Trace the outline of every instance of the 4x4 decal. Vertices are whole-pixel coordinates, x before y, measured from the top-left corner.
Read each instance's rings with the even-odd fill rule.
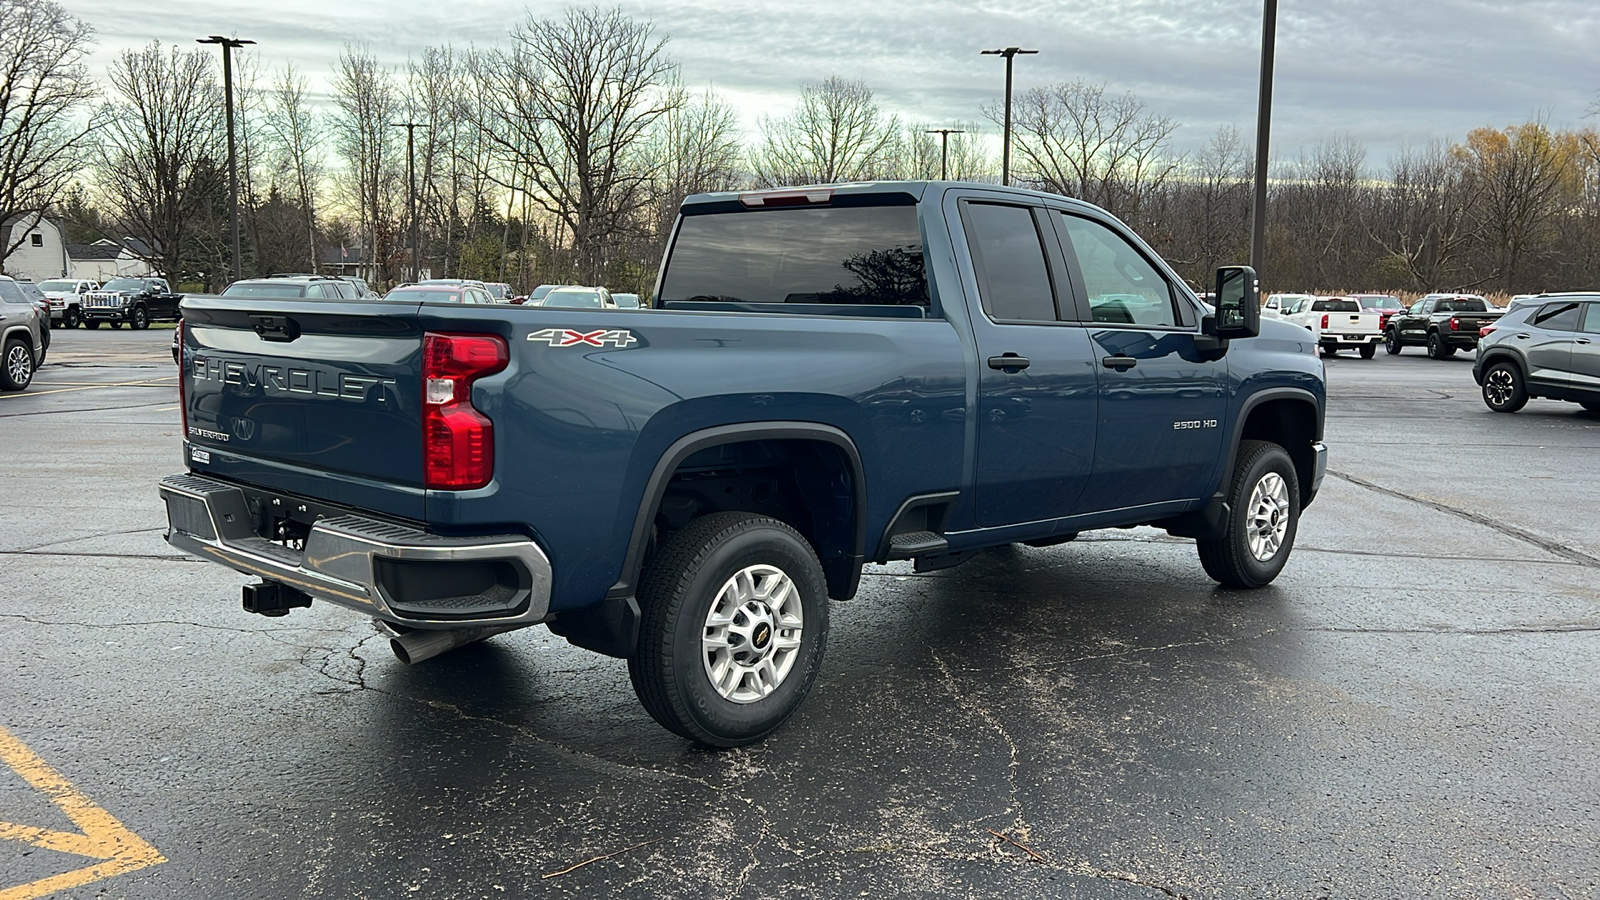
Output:
[[[531,333],[527,336],[527,341],[544,343],[552,347],[569,347],[582,346],[627,348],[639,341],[628,329],[606,329],[584,332],[571,329],[552,328]]]

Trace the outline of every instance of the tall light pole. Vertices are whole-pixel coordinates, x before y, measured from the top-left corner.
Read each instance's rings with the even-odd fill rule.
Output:
[[[414,133],[417,128],[429,128],[426,124],[410,122],[392,123],[392,127],[403,127],[407,129],[407,166],[408,188],[408,205],[411,228],[412,252],[412,281],[420,281],[419,242],[419,231],[416,204],[416,189],[414,177]]]
[[[218,44],[222,46],[225,89],[225,107],[227,136],[230,201],[230,218],[232,234],[233,262],[233,279],[238,280],[242,277],[241,242],[238,214],[238,198],[234,114],[231,69],[231,51],[256,42],[214,35],[204,39],[196,39],[199,44]]]
[[[964,130],[943,128],[945,129],[933,129],[925,131],[925,133],[941,135],[941,180],[947,180],[947,160],[948,138],[949,134],[962,134],[966,133]]]
[[[1258,118],[1250,264],[1259,276],[1263,270],[1265,241],[1269,132],[1271,113],[1271,100],[1275,46],[1275,28],[1277,0],[1264,0],[1261,67],[1258,100]]]
[[[1002,174],[1002,186],[1009,185],[1009,165],[1010,155],[1012,76],[1013,59],[1017,55],[1038,54],[1038,50],[1026,50],[1014,47],[981,51],[981,55],[999,55],[1004,57],[1006,62],[1006,76],[1004,110]]]

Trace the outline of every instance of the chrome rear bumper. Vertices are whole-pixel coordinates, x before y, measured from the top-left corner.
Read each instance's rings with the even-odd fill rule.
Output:
[[[552,570],[547,557],[532,540],[516,534],[454,539],[352,513],[316,520],[300,552],[256,535],[244,491],[238,486],[202,476],[184,474],[166,477],[159,486],[169,517],[168,543],[186,552],[268,580],[280,582],[315,597],[410,627],[457,628],[478,624],[510,625],[539,623],[548,616]],[[434,595],[420,597],[405,581],[412,575],[423,575]],[[439,583],[461,582],[462,594],[437,596]]]

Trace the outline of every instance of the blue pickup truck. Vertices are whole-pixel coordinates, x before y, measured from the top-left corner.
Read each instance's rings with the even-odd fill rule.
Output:
[[[162,480],[171,545],[262,579],[244,589],[245,609],[273,616],[320,599],[373,615],[407,663],[510,629],[542,624],[579,646],[626,659],[641,704],[667,729],[706,746],[735,746],[764,738],[798,707],[818,673],[828,632],[828,601],[854,597],[865,562],[912,559],[919,571],[957,564],[986,546],[1062,544],[1086,529],[1149,524],[1196,540],[1203,570],[1226,587],[1259,588],[1278,576],[1325,471],[1323,367],[1305,330],[1259,317],[1254,273],[1246,267],[1219,269],[1215,308],[1199,301],[1149,247],[1103,210],[1059,196],[991,186],[919,181],[702,195],[684,201],[649,307],[633,310],[197,298],[184,303],[181,382],[187,471]]]

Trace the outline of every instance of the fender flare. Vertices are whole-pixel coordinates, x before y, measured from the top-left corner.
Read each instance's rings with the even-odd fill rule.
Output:
[[[1323,410],[1318,404],[1316,396],[1307,389],[1295,387],[1274,387],[1255,392],[1246,398],[1232,424],[1217,495],[1221,498],[1225,493],[1227,484],[1231,478],[1242,437],[1243,428],[1253,410],[1264,403],[1279,400],[1294,400],[1309,404],[1315,414],[1315,427],[1312,440],[1321,440],[1324,423]]]
[[[851,469],[855,520],[853,555],[858,562],[864,559],[867,511],[864,472],[859,451],[850,436],[839,428],[821,423],[797,421],[766,421],[715,426],[692,432],[674,441],[658,459],[645,485],[630,534],[628,546],[617,582],[608,590],[605,599],[614,601],[630,598],[636,593],[651,529],[670,478],[682,462],[697,452],[720,445],[760,440],[809,440],[826,442],[839,448],[844,454]]]

